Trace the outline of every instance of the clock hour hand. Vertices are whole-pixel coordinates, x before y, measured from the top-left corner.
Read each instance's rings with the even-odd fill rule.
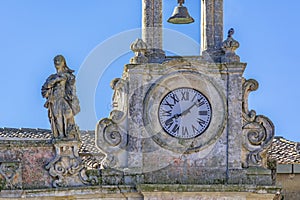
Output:
[[[173,121],[173,119],[179,119],[177,118],[181,116],[181,114],[175,114],[175,115],[165,121],[165,124],[168,125],[172,123]]]

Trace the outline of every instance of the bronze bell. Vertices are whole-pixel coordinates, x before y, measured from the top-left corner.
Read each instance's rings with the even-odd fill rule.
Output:
[[[169,23],[178,24],[186,24],[193,23],[194,21],[194,19],[190,16],[186,7],[182,5],[184,2],[184,0],[178,0],[178,6],[175,7],[172,15],[168,20]]]

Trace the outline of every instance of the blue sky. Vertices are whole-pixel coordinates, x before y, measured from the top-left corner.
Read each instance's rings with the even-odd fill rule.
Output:
[[[84,70],[85,65],[96,51],[105,47],[107,50],[98,55],[99,62],[94,70],[99,68],[97,85],[84,85],[84,81],[89,82],[89,78],[79,81],[81,85],[77,88],[84,88],[79,97],[82,102],[81,107],[84,111],[87,106],[84,91],[89,91],[95,96],[91,101],[94,112],[91,117],[82,119],[78,122],[81,129],[94,129],[96,121],[109,115],[112,91],[109,86],[110,79],[121,76],[124,64],[128,63],[133,54],[129,48],[131,41],[140,36],[141,18],[141,0],[122,1],[118,0],[101,1],[97,0],[81,1],[77,0],[51,1],[25,0],[0,0],[0,23],[1,27],[0,38],[1,77],[0,82],[1,99],[0,104],[0,127],[9,127],[50,128],[47,115],[47,111],[43,106],[45,101],[40,94],[41,86],[49,75],[56,72],[52,60],[55,55],[60,54],[64,55],[70,68],[74,69],[79,77]],[[299,24],[300,16],[300,0],[289,0],[287,4],[277,0],[253,0],[249,1],[233,0],[224,0],[224,38],[229,27],[235,28],[234,38],[240,42],[240,47],[237,52],[243,62],[248,63],[243,77],[256,79],[260,84],[259,89],[250,95],[250,109],[254,109],[257,113],[269,117],[275,125],[275,134],[296,141],[300,141],[299,113],[300,113],[299,66],[297,58],[300,58],[300,28]],[[164,29],[172,31],[165,36],[169,37],[173,30],[178,34],[184,34],[192,41],[199,43],[200,37],[200,0],[186,0],[186,5],[195,22],[189,25],[173,25],[166,22],[176,4],[177,0],[163,0]],[[199,48],[191,47],[187,52],[191,55],[199,55]],[[174,39],[174,44],[181,45],[178,41]],[[113,60],[104,60],[112,55]],[[119,40],[124,38],[124,44]]]

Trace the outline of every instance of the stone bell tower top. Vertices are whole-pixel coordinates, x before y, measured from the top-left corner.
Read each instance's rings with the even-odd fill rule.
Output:
[[[149,62],[159,62],[159,60],[163,59],[165,55],[163,51],[162,40],[163,42],[162,33],[162,0],[142,0],[142,37],[143,41],[147,44],[148,50],[148,54]],[[201,30],[201,53],[205,52],[212,53],[216,51],[221,49],[223,38],[223,0],[201,0],[201,22],[200,26]]]

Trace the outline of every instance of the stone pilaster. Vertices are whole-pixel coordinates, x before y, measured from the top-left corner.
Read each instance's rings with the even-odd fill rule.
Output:
[[[211,52],[220,49],[223,41],[223,0],[202,0],[201,11],[201,52],[206,51]]]
[[[241,169],[241,156],[242,134],[242,81],[242,77],[246,64],[242,63],[235,64],[227,64],[225,68],[227,75],[227,96],[228,118],[227,132],[228,148],[228,169]]]
[[[148,46],[148,50],[146,54],[150,63],[161,63],[165,58],[165,54],[162,47],[162,0],[142,0],[142,38]]]

